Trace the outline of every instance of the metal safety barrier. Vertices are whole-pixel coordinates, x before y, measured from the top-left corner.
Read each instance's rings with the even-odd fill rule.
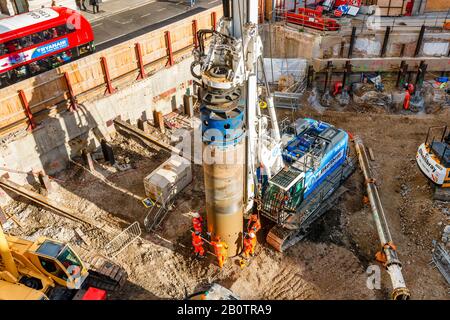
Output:
[[[444,246],[436,241],[433,241],[434,248],[432,256],[432,262],[434,265],[440,272],[446,280],[449,285],[450,285],[450,257],[449,253],[445,250]]]
[[[130,245],[134,241],[141,236],[142,232],[140,227],[139,222],[136,221],[126,228],[105,246],[104,250],[107,256],[114,258]]]
[[[163,200],[162,194],[160,194],[156,200],[154,205],[149,211],[147,215],[144,220],[144,225],[147,231],[150,232],[155,231],[159,227],[171,208],[173,207],[174,200],[176,193],[176,188],[173,183],[170,187],[169,194],[167,200]]]

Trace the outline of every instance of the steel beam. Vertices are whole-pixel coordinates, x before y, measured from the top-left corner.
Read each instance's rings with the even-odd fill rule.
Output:
[[[145,79],[147,76],[144,66],[141,45],[138,41],[136,44],[135,42],[135,47],[137,59],[138,66],[139,70],[139,74],[137,78],[138,79]]]
[[[96,228],[103,229],[103,227],[99,227],[95,221],[90,219],[86,217],[82,217],[70,209],[59,204],[37,193],[27,189],[22,186],[15,183],[4,176],[0,177],[0,186],[17,194],[41,206],[42,206],[59,215],[77,222],[81,222],[95,227]]]
[[[198,46],[198,40],[197,36],[198,28],[198,24],[197,20],[193,20],[192,23],[193,40],[194,47],[197,48]]]
[[[30,108],[29,103],[23,90],[19,90],[19,96],[23,106],[24,110],[25,113],[28,119],[28,126],[27,130],[31,131],[36,128],[36,124],[32,113]]]
[[[104,73],[106,83],[107,87],[106,86],[105,94],[111,94],[115,93],[116,89],[114,88],[112,84],[112,80],[109,73],[109,70],[106,57],[102,56],[101,59],[102,68]]]
[[[405,80],[404,79],[405,68],[407,71],[407,65],[405,61],[401,61],[401,65],[400,63],[398,74],[396,83],[396,87],[398,87],[400,88],[403,84],[401,80]]]
[[[342,89],[345,90],[346,85],[349,74],[351,74],[351,71],[352,67],[350,62],[349,59],[346,63],[344,71],[342,83],[343,87]]]
[[[382,47],[380,55],[381,57],[385,57],[389,41],[389,39],[391,28],[392,27],[388,26],[387,25],[385,33]]]
[[[422,45],[423,40],[426,27],[425,25],[422,25],[417,42],[415,51],[414,56],[415,57],[417,57],[419,55]]]
[[[352,31],[351,36],[349,49],[348,56],[349,60],[352,56],[353,52],[354,44],[356,37],[356,27],[352,27]]]
[[[166,37],[166,44],[167,48],[168,60],[167,64],[170,66],[173,66],[174,64],[173,50],[172,49],[171,36],[170,31],[166,31],[165,33]]]
[[[150,142],[167,151],[178,155],[183,156],[183,154],[182,150],[165,143],[160,139],[149,134],[133,126],[128,123],[116,118],[115,120],[114,118],[114,123],[118,128],[123,129],[127,132],[143,140]]]
[[[416,88],[418,85],[422,85],[425,78],[425,76],[427,68],[427,63],[426,65],[424,61],[421,61],[420,65],[419,65],[415,81]]]
[[[332,77],[332,73],[333,63],[330,61],[328,61],[326,69],[325,79],[324,84],[324,93],[326,93],[328,88],[328,84]]]
[[[68,90],[70,106],[69,110],[73,111],[77,110],[78,106],[77,100],[75,95],[73,89],[68,72],[65,72],[64,75],[65,80]]]
[[[215,11],[211,13],[212,31],[213,30],[215,31],[216,30],[216,26],[217,22],[216,12]]]

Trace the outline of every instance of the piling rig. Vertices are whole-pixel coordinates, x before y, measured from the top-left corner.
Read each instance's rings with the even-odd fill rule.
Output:
[[[202,125],[203,161],[208,231],[213,239],[219,238],[227,243],[229,257],[241,254],[243,241],[243,219],[251,213],[261,214],[275,223],[266,238],[268,243],[279,251],[283,251],[305,237],[313,223],[323,216],[346,190],[342,185],[355,170],[355,159],[350,157],[348,144],[350,137],[348,133],[327,123],[308,118],[296,120],[280,132],[273,101],[262,63],[262,45],[258,32],[258,0],[231,1],[223,0],[224,16],[219,22],[216,30],[199,30],[197,36],[198,47],[194,51],[195,60],[191,66],[191,73],[197,80]],[[409,292],[398,284],[402,281],[394,283],[395,299],[409,298]],[[397,272],[399,265],[388,247],[385,253],[388,257],[389,271]],[[257,77],[259,67],[265,84],[265,94],[258,94]],[[267,115],[263,115],[258,103],[262,101],[267,105]],[[207,51],[205,45],[208,36],[210,43]]]
[[[217,26],[217,30],[198,30],[198,47],[194,52],[195,59],[191,67],[192,75],[198,79],[200,88],[198,95],[201,105],[200,109],[202,125],[203,161],[208,230],[213,238],[219,237],[229,245],[229,256],[236,256],[242,251],[244,213],[252,210],[256,186],[256,170],[262,163],[268,175],[281,169],[282,164],[279,131],[272,99],[269,93],[265,98],[268,104],[269,117],[262,115],[258,104],[257,72],[258,64],[261,63],[262,43],[258,33],[258,0],[230,1],[223,0],[224,15]],[[205,38],[210,35],[209,51],[205,47]],[[270,117],[272,136],[269,131],[269,121]]]
[[[305,236],[311,224],[327,211],[342,192],[335,192],[355,169],[347,159],[348,134],[328,124],[310,119],[299,119],[281,136],[273,101],[262,63],[262,45],[257,26],[258,1],[254,0],[241,1],[223,1],[224,16],[218,24],[217,30],[200,30],[197,35],[198,47],[194,52],[195,59],[191,67],[192,75],[198,79],[201,108],[204,172],[208,231],[215,237],[219,237],[229,245],[230,257],[239,254],[242,248],[243,216],[256,210],[277,224],[270,232],[266,240],[277,250],[282,251]],[[257,77],[259,67],[265,84],[265,95],[258,95]],[[260,99],[267,104],[267,115],[263,115],[258,105]],[[208,34],[210,38],[209,51],[204,47]],[[302,150],[294,151],[296,145]]]

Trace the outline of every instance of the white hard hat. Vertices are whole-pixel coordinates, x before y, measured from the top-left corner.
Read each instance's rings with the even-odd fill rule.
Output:
[[[252,231],[249,235],[250,238],[254,238],[255,236],[255,235]]]
[[[191,215],[195,218],[200,218],[200,214],[197,212],[195,212]]]

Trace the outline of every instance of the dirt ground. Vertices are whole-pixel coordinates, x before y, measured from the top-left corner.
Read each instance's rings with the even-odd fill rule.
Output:
[[[369,207],[363,203],[364,190],[362,174],[357,170],[345,184],[349,191],[343,195],[339,203],[318,222],[309,236],[283,253],[276,252],[265,243],[265,236],[272,225],[263,219],[263,227],[258,236],[259,244],[256,254],[244,269],[240,269],[237,258],[230,259],[221,271],[216,264],[213,255],[199,261],[193,257],[190,243],[191,211],[204,208],[202,167],[194,166],[193,182],[178,195],[174,209],[170,211],[156,232],[148,233],[142,225],[148,211],[139,201],[145,196],[143,178],[170,156],[167,152],[117,134],[112,144],[119,163],[128,164],[132,167],[122,172],[99,161],[96,166],[101,175],[94,175],[78,165],[73,165],[53,179],[54,190],[49,196],[54,200],[85,215],[116,228],[117,233],[131,223],[139,220],[143,235],[115,258],[129,273],[129,281],[121,291],[113,294],[112,299],[182,299],[203,284],[215,281],[232,290],[243,299],[389,299],[391,291],[390,280],[386,272],[382,270],[381,290],[369,290],[366,285],[366,269],[371,265],[376,265],[374,255],[380,246]],[[428,126],[450,124],[450,109],[443,109],[435,114],[391,114],[384,110],[345,108],[316,109],[305,104],[294,114],[280,110],[279,117],[309,117],[321,119],[361,137],[366,145],[374,150],[375,161],[371,163],[392,234],[402,262],[405,280],[413,299],[448,299],[448,286],[439,272],[430,265],[432,241],[440,239],[443,227],[449,223],[448,204],[432,201],[432,189],[415,164],[415,155],[418,145],[424,141]],[[43,234],[87,249],[101,251],[105,244],[115,236],[65,219],[18,198],[5,211],[16,216],[22,226],[8,224],[8,232],[33,238]],[[89,247],[74,233],[75,227],[80,227],[92,243]]]

